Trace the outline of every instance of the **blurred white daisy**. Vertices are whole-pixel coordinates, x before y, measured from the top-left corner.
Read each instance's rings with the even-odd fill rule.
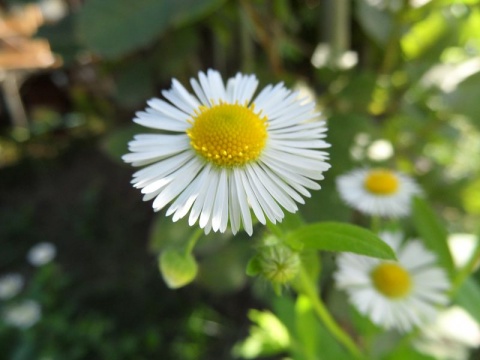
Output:
[[[347,204],[363,213],[370,215],[376,215],[386,217],[400,217],[408,215],[411,209],[411,200],[413,196],[421,193],[420,189],[413,179],[399,172],[381,168],[374,168],[372,169],[356,169],[346,174],[339,176],[336,181],[340,196]]]
[[[0,300],[7,300],[12,298],[18,294],[22,289],[24,285],[24,279],[22,275],[18,273],[10,273],[0,277]]]
[[[189,214],[189,225],[198,223],[207,233],[211,230],[225,232],[229,221],[232,232],[236,233],[242,225],[248,235],[253,232],[250,208],[261,223],[281,221],[284,216],[282,207],[290,212],[297,212],[297,203],[304,203],[303,197],[310,197],[309,189],[315,190],[321,188],[316,181],[323,179],[323,172],[329,169],[328,154],[321,150],[330,146],[324,141],[326,126],[315,109],[315,103],[298,98],[298,93],[286,89],[283,84],[268,85],[254,98],[258,82],[256,76],[239,74],[227,81],[225,85],[218,71],[210,70],[206,73],[200,72],[198,79],[190,79],[195,96],[189,92],[174,78],[171,90],[161,92],[169,102],[155,98],[150,100],[146,111],[136,113],[135,123],[161,131],[157,134],[137,134],[129,144],[130,153],[123,156],[123,160],[135,166],[150,165],[135,173],[132,182],[136,188],[140,188],[146,201],[153,199],[153,207],[156,212],[171,203],[165,214],[175,221]]]
[[[3,320],[9,325],[23,329],[26,329],[32,326],[40,320],[41,316],[41,308],[39,304],[33,300],[25,300],[19,303],[10,305],[5,308],[3,312]]]
[[[461,307],[455,305],[440,312],[435,321],[423,327],[418,338],[414,340],[413,344],[418,350],[439,360],[466,360],[470,359],[471,349],[480,347],[480,325]]]
[[[398,261],[387,261],[354,254],[341,254],[337,260],[338,269],[334,276],[337,287],[346,291],[352,304],[362,313],[370,318],[375,324],[388,329],[395,328],[403,332],[408,332],[414,327],[424,324],[435,318],[439,306],[446,305],[448,301],[446,292],[451,285],[444,270],[435,264],[436,260],[435,255],[427,250],[419,240],[410,240],[402,245],[400,233],[383,233],[379,236],[396,252]]]
[[[29,251],[27,255],[27,261],[34,266],[41,266],[46,264],[50,262],[55,258],[56,254],[56,249],[55,245],[49,242],[42,242],[33,246]]]

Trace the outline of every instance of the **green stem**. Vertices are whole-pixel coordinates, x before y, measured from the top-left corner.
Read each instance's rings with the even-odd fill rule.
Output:
[[[203,234],[203,229],[199,228],[198,229],[197,228],[193,234],[192,234],[185,247],[185,254],[190,254],[193,250],[193,249],[201,235]]]
[[[378,234],[381,229],[381,218],[377,215],[373,215],[371,218],[371,230],[376,234]]]
[[[308,297],[311,302],[313,307],[319,318],[323,323],[329,332],[348,350],[355,359],[363,359],[364,357],[361,351],[350,337],[336,322],[325,306],[321,299],[319,298],[316,287],[311,278],[302,266],[300,273],[300,278],[304,295]]]

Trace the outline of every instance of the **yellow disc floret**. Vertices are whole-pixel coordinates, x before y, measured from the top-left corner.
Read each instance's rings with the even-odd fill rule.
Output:
[[[383,169],[375,169],[368,173],[364,183],[365,188],[370,192],[377,195],[390,195],[396,193],[398,189],[399,183],[398,178],[395,173],[389,170]]]
[[[260,117],[260,113],[255,113],[253,105],[249,107],[238,104],[233,104],[222,103],[209,107],[201,106],[191,120],[192,127],[187,130],[187,135],[190,137],[191,145],[197,153],[207,160],[220,167],[230,167],[241,166],[258,158],[265,146],[267,138],[267,117]]]
[[[375,288],[381,293],[387,297],[395,299],[404,297],[409,294],[412,286],[411,276],[403,267],[396,263],[381,263],[372,271],[371,276]]]

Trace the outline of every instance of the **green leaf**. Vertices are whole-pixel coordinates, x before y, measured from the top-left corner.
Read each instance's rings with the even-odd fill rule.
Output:
[[[182,287],[188,284],[194,280],[197,274],[198,269],[197,264],[192,254],[177,250],[178,249],[167,249],[160,254],[159,261],[159,266],[162,276],[168,287],[174,289]]]
[[[436,253],[440,264],[452,275],[454,271],[454,266],[452,257],[447,244],[447,231],[432,209],[425,200],[416,197],[413,201],[413,220],[420,236],[428,248]]]
[[[315,359],[316,355],[319,350],[319,339],[321,339],[319,332],[319,324],[316,315],[313,310],[310,301],[306,296],[300,295],[297,299],[295,306],[295,328],[298,339],[301,343],[305,359]]]
[[[457,304],[463,308],[480,324],[480,288],[479,284],[472,279],[467,279],[461,286],[457,292],[454,299]]]
[[[135,50],[149,45],[166,31],[169,27],[183,25],[198,19],[208,14],[221,5],[225,0],[138,0],[134,1],[128,0],[88,0],[82,8],[78,24],[78,30],[81,37],[87,45],[95,52],[107,58],[116,58]]]
[[[392,29],[392,16],[387,11],[383,11],[365,1],[356,1],[355,16],[363,30],[368,35],[379,44],[385,45],[387,42]]]
[[[316,223],[304,226],[293,232],[287,235],[287,240],[291,238],[302,241],[306,248],[312,248],[320,250],[335,251],[344,251],[374,257],[385,259],[395,259],[395,254],[391,248],[383,241],[370,231],[354,225],[344,223],[330,222],[324,222],[322,223]]]
[[[290,339],[288,330],[280,320],[272,313],[268,311],[262,311],[251,309],[248,315],[253,324],[250,328],[248,337],[244,340],[236,344],[233,349],[233,354],[237,357],[248,359],[256,359],[259,357],[275,355],[283,352],[290,347]]]
[[[300,294],[295,305],[296,325],[296,334],[297,340],[301,345],[302,350],[305,359],[325,359],[346,360],[351,358],[335,339],[332,335],[318,319],[314,311],[310,301],[306,296]]]

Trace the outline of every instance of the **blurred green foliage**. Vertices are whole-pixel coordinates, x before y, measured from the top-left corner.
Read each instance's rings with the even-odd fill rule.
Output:
[[[280,81],[312,91],[328,123],[332,169],[327,172],[319,190],[300,208],[305,221],[343,221],[365,226],[369,220],[342,204],[335,190],[335,177],[355,166],[386,166],[400,169],[418,178],[429,204],[417,203],[414,222],[403,221],[404,231],[419,234],[453,273],[449,250],[445,247],[447,234],[458,232],[479,234],[480,194],[480,102],[477,98],[480,87],[480,0],[391,1],[247,0],[90,0],[68,2],[68,14],[60,21],[43,25],[35,36],[48,39],[54,52],[62,57],[64,66],[27,79],[20,91],[30,120],[29,129],[15,128],[4,114],[0,135],[0,237],[4,251],[0,252],[0,271],[24,270],[31,285],[20,297],[37,299],[44,309],[42,320],[26,332],[0,326],[0,353],[10,359],[29,360],[38,355],[55,359],[225,359],[248,355],[247,342],[256,343],[258,356],[289,353],[294,359],[341,358],[343,353],[319,322],[312,319],[311,310],[302,299],[275,298],[266,286],[258,286],[244,274],[245,265],[265,231],[257,227],[257,238],[219,234],[201,236],[193,254],[198,265],[198,279],[189,287],[173,292],[166,289],[156,267],[156,258],[164,249],[183,249],[195,230],[150,211],[149,204],[142,204],[136,191],[128,186],[131,169],[121,165],[120,156],[126,152],[126,143],[139,128],[130,124],[135,111],[143,109],[146,100],[160,93],[174,77],[185,83],[200,70],[212,67],[228,76],[240,71],[256,73],[263,85]],[[378,347],[377,359],[427,359],[408,347],[393,348],[398,338],[382,338],[383,345],[371,340],[380,335],[369,322],[342,305],[331,288],[328,264],[311,256],[311,269],[322,269],[322,290],[333,312],[365,335],[365,346]],[[58,263],[37,272],[23,264],[26,248],[45,238],[59,246]],[[479,273],[458,287],[455,301],[478,319]],[[46,103],[31,96],[42,92],[46,81],[64,95]],[[376,156],[372,150],[376,140],[386,140],[393,145],[393,156]],[[270,325],[280,320],[290,332],[273,339],[268,337]],[[231,355],[230,348],[248,334],[247,312],[255,324],[248,339]],[[272,305],[277,319],[270,312],[248,309]],[[30,2],[25,0],[8,0],[8,6]],[[304,342],[303,350],[288,345]],[[296,221],[288,218],[284,230]]]

